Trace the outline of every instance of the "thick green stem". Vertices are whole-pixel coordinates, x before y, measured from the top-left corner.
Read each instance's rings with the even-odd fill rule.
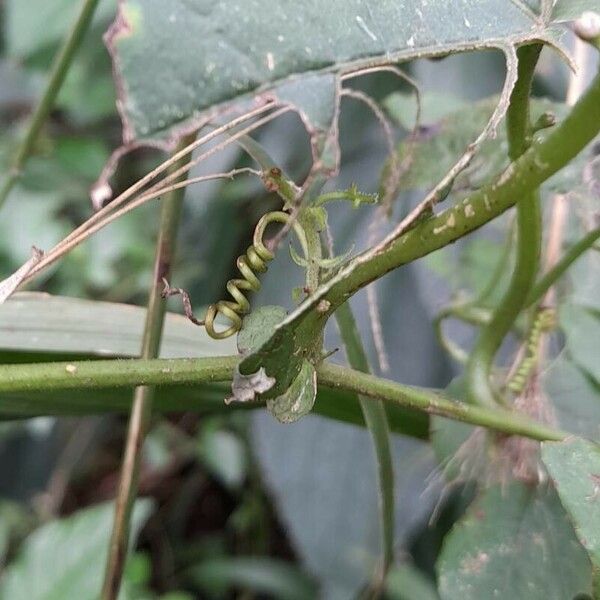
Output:
[[[0,365],[0,393],[52,391],[75,389],[121,388],[130,388],[143,385],[157,385],[198,384],[218,382],[230,382],[239,360],[238,355],[192,359],[161,359],[147,360],[139,359],[95,360],[7,365]]]
[[[189,385],[231,381],[240,359],[239,355],[209,358],[185,359],[131,359],[44,363],[0,366],[0,393],[21,392],[45,392],[74,389],[132,388],[138,385],[154,385],[158,386]],[[519,413],[497,408],[492,409],[453,401],[431,390],[399,384],[348,368],[322,363],[317,369],[318,381],[321,386],[353,392],[367,397],[388,401],[409,409],[442,416],[474,425],[488,427],[503,433],[523,436],[538,440],[563,440],[568,434],[538,423]]]
[[[490,408],[452,401],[439,394],[428,390],[411,387],[335,365],[323,364],[318,370],[319,381],[324,385],[353,391],[364,396],[381,399],[399,404],[405,407],[492,429],[507,434],[523,436],[540,441],[549,440],[561,441],[570,435],[537,422],[521,414],[500,408]]]
[[[359,394],[359,401],[366,425],[372,438],[378,470],[378,481],[380,493],[380,527],[383,550],[383,567],[381,576],[382,583],[393,560],[393,545],[395,528],[394,523],[394,474],[389,425],[385,407],[381,400],[372,401]],[[353,368],[366,374],[370,371],[368,360],[349,303],[346,303],[339,307],[335,314],[349,364]]]
[[[494,311],[491,321],[482,328],[467,364],[466,377],[468,399],[475,404],[494,406],[500,399],[491,382],[494,359],[500,347],[526,303],[527,297],[534,283],[539,267],[542,241],[540,195],[538,189],[531,191],[517,201],[517,248],[515,265],[507,291]],[[507,115],[507,130],[509,146],[509,158],[514,162],[525,153],[531,142],[530,104],[529,100],[534,72],[542,45],[520,47],[518,51],[519,65],[519,76],[512,95]]]
[[[545,137],[535,140],[527,151],[492,182],[470,195],[461,202],[433,217],[425,220],[398,238],[390,240],[373,250],[366,251],[354,259],[308,301],[311,306],[322,299],[329,302],[330,309],[325,313],[314,310],[303,310],[298,322],[297,329],[299,336],[322,327],[324,322],[339,306],[360,289],[394,269],[414,261],[454,242],[492,220],[516,204],[517,200],[535,189],[575,158],[600,131],[600,76],[597,76],[567,117]]]
[[[32,151],[39,134],[51,111],[75,55],[90,24],[99,0],[84,0],[77,18],[70,30],[55,58],[53,63],[46,88],[31,118],[30,124],[25,137],[18,148],[11,164],[10,170],[0,188],[0,209],[1,209],[15,183],[19,180],[23,168]]]
[[[126,445],[122,466],[119,489],[115,509],[115,515],[102,593],[102,600],[114,600],[118,597],[127,551],[131,513],[136,498],[143,443],[151,421],[154,387],[143,385],[135,389]],[[176,245],[177,232],[181,218],[185,188],[180,188],[170,192],[161,204],[161,213],[152,284],[150,291],[142,344],[141,357],[145,359],[156,358],[159,354],[166,307],[166,303],[161,294],[164,286],[163,279],[169,279]],[[194,141],[194,135],[183,138],[176,151],[181,150]],[[172,172],[182,166],[187,158],[173,164]]]

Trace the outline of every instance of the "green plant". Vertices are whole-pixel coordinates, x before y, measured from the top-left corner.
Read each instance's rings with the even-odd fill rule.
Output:
[[[123,121],[124,144],[108,162],[92,193],[98,210],[44,254],[39,250],[0,285],[1,312],[18,332],[0,368],[1,415],[7,418],[131,411],[102,598],[117,598],[125,569],[131,514],[137,494],[143,442],[151,428],[153,411],[191,410],[213,415],[265,407],[281,423],[292,423],[313,412],[368,428],[377,464],[379,552],[374,564],[365,560],[359,586],[347,585],[367,597],[402,597],[400,579],[423,599],[435,594],[416,572],[395,566],[396,509],[392,433],[430,439],[449,484],[476,482],[477,498],[447,535],[436,563],[438,595],[450,599],[494,596],[575,598],[578,594],[599,595],[598,549],[593,530],[596,484],[576,486],[569,477],[572,468],[595,483],[597,420],[574,424],[560,415],[560,395],[550,391],[564,369],[596,399],[600,375],[596,349],[582,348],[594,334],[577,335],[583,325],[598,333],[596,242],[600,236],[593,201],[598,201],[598,134],[600,130],[600,74],[580,93],[573,90],[564,104],[531,98],[535,72],[544,45],[567,55],[561,38],[574,21],[580,57],[600,49],[600,5],[597,0],[523,2],[494,0],[448,9],[446,2],[381,2],[374,8],[337,0],[324,10],[320,3],[262,2],[254,13],[241,2],[220,3],[208,10],[200,0],[176,6],[156,1],[124,0],[108,35]],[[435,320],[440,341],[466,368],[447,391],[405,385],[371,374],[372,366],[349,301],[360,290],[419,258],[449,260],[448,247],[487,224],[506,222],[502,215],[515,206],[504,253],[493,242],[485,269],[474,264],[486,258],[477,246],[464,249],[461,268],[437,268],[447,278],[465,277],[472,292],[449,303]],[[37,328],[55,299],[13,294],[109,224],[157,198],[163,202],[140,354],[118,330],[110,348],[84,345],[102,306],[64,301],[62,319],[76,331],[74,347],[57,337],[31,349],[19,336],[20,320],[38,311]],[[193,315],[194,290],[180,289],[174,259],[186,187],[214,181],[231,190],[241,176],[255,177],[277,210],[260,210],[252,244],[236,262],[242,276],[222,282],[234,300],[211,304],[203,321]],[[494,49],[505,57],[506,77],[499,97],[466,107],[416,91],[416,103],[398,91],[384,101],[389,117],[371,95],[352,87],[358,78],[376,73],[415,88],[416,82],[397,68],[396,63]],[[360,101],[374,114],[389,147],[377,195],[359,191],[358,184],[336,191],[324,189],[340,169],[339,107],[344,98]],[[189,571],[203,591],[217,595],[238,585],[285,597],[311,597],[313,583],[275,563],[227,558]],[[69,36],[0,192],[0,207],[24,170],[96,4],[87,1]],[[289,293],[296,305],[291,311],[268,305],[251,311],[245,293],[260,290],[261,278],[292,228],[303,252],[290,248],[291,258],[304,273],[304,284]],[[270,123],[296,113],[308,132],[312,164],[299,185],[253,135]],[[372,212],[368,246],[360,252],[335,255],[328,215],[331,201],[344,202],[344,209]],[[115,167],[124,154],[145,144],[175,153],[107,203]],[[397,208],[399,193],[411,188],[430,190],[379,241],[374,232]],[[466,352],[444,334],[443,321],[451,317],[479,328],[471,349]],[[224,171],[197,175],[190,170],[238,146],[246,155]],[[349,367],[333,364],[323,337],[334,315]],[[188,324],[166,313],[166,297],[181,295]],[[566,194],[580,197],[585,222],[565,216]],[[371,295],[370,322],[382,360],[381,328]],[[558,353],[548,346],[556,326],[565,330],[566,341]],[[575,293],[556,293],[565,275],[573,273]],[[409,126],[398,146],[390,118]],[[267,243],[266,226],[274,220],[283,226]],[[172,358],[159,358],[161,342],[173,344]],[[114,305],[104,320],[118,322],[121,307]],[[165,324],[180,328],[180,337],[162,332]],[[237,333],[237,349],[219,340]],[[584,277],[574,269],[591,256]],[[515,356],[512,367],[501,352],[508,347]],[[5,587],[15,586],[16,565]],[[560,563],[569,565],[567,576],[560,577]],[[574,238],[563,253],[565,235]],[[572,75],[572,90],[581,82]]]

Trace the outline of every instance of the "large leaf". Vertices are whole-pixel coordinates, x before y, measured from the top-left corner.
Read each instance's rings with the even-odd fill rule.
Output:
[[[112,502],[80,511],[69,517],[48,523],[35,531],[26,539],[17,557],[5,572],[0,582],[0,599],[5,600],[63,600],[73,598],[79,600],[94,600],[99,597],[105,565],[114,510]],[[151,511],[152,505],[150,501],[139,499],[134,507],[130,540],[132,544]],[[120,598],[126,597],[125,590]]]
[[[56,352],[113,356],[134,356],[139,355],[146,310],[135,306],[61,297],[35,293],[21,293],[15,295],[0,307],[0,349],[5,350]],[[161,358],[184,357],[219,356],[235,353],[235,347],[232,339],[215,343],[202,328],[196,327],[185,317],[169,313],[165,322],[165,331],[160,354]]]
[[[588,551],[594,566],[596,592],[600,594],[600,446],[578,438],[573,438],[560,443],[543,443],[542,456],[545,464],[557,487],[558,493],[563,505],[571,517],[578,537],[582,544]]]
[[[263,413],[253,415],[253,445],[260,462],[264,479],[273,497],[280,519],[294,542],[294,546],[308,571],[318,578],[322,587],[322,597],[331,600],[352,598],[370,580],[377,568],[380,555],[380,542],[376,472],[371,441],[367,433],[340,423],[328,422],[311,415],[292,425],[280,425]],[[435,502],[435,492],[427,487],[426,479],[434,467],[432,451],[424,444],[397,436],[391,441],[395,465],[396,530],[394,534],[395,543],[401,547],[426,520]]]
[[[589,560],[579,543],[555,492],[551,487],[537,488],[518,483],[496,486],[485,491],[446,538],[437,565],[440,595],[443,600],[464,600],[500,597],[533,600],[566,600],[591,591],[591,570]]]
[[[357,0],[331,0],[326,3],[310,0],[300,3],[290,0],[273,3],[265,0],[218,2],[199,0],[166,3],[159,0],[125,0],[109,37],[122,96],[120,102],[125,124],[126,140],[168,133],[170,128],[217,104],[268,88],[287,77],[322,70],[345,70],[379,62],[392,63],[417,57],[488,47],[506,48],[520,42],[531,41],[547,36],[550,23],[544,23],[519,0],[468,0],[458,3],[453,0],[432,0],[418,3],[383,0],[374,5]],[[598,0],[577,3],[576,13],[599,6]],[[569,0],[562,0],[558,5],[569,4]]]

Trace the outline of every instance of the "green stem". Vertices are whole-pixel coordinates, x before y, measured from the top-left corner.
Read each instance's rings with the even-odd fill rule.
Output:
[[[122,468],[118,494],[116,501],[115,514],[102,593],[102,600],[115,600],[119,593],[127,551],[131,515],[137,494],[139,474],[143,444],[151,421],[154,387],[143,385],[135,389]],[[180,188],[170,192],[161,204],[161,213],[152,284],[150,291],[142,344],[141,357],[145,359],[155,358],[159,355],[166,307],[166,303],[161,294],[164,286],[163,279],[170,279],[178,229],[182,212],[185,188]],[[195,135],[184,137],[178,146],[177,151],[181,150],[194,141]],[[182,166],[187,159],[183,159],[172,166],[172,172]]]
[[[77,18],[64,41],[53,62],[45,90],[32,116],[28,130],[25,137],[17,149],[8,174],[0,190],[0,210],[14,185],[19,179],[26,161],[30,155],[40,132],[51,111],[75,55],[90,24],[99,0],[84,0]]]
[[[380,503],[380,527],[383,550],[383,566],[381,576],[381,583],[385,580],[386,575],[393,560],[393,545],[395,528],[394,521],[394,473],[388,420],[384,404],[381,400],[371,401],[359,394],[359,401],[366,425],[372,438],[378,470],[379,497]],[[349,364],[352,368],[365,373],[369,373],[369,363],[349,303],[345,303],[339,307],[335,314]]]
[[[104,388],[132,388],[138,385],[170,386],[175,385],[192,385],[216,382],[231,382],[236,367],[240,359],[239,355],[219,357],[188,359],[150,359],[92,360],[73,362],[61,362],[0,366],[0,393],[21,392],[45,392],[74,389],[89,390]],[[360,372],[349,368],[322,363],[317,369],[318,381],[321,386],[352,392],[368,397],[388,401],[404,408],[441,416],[478,426],[488,427],[507,434],[518,435],[538,440],[562,440],[569,434],[546,426],[516,412],[497,408],[492,409],[453,401],[431,390],[403,385]]]
[[[0,365],[0,393],[52,391],[76,389],[131,388],[142,385],[158,385],[199,384],[232,381],[234,369],[239,362],[239,356],[226,356],[194,359],[146,359],[89,360],[70,362],[55,362],[30,364]]]
[[[329,310],[325,313],[300,307],[303,311],[296,325],[297,336],[301,337],[323,327],[323,323],[339,306],[360,289],[391,271],[448,245],[484,225],[515,205],[518,199],[531,192],[574,159],[600,131],[600,74],[594,80],[563,122],[543,137],[535,140],[529,150],[507,168],[498,178],[467,197],[463,201],[433,217],[425,220],[399,237],[389,241],[374,250],[368,250],[354,259],[310,298],[306,306],[322,300],[329,301]]]
[[[367,397],[380,399],[399,404],[405,407],[492,429],[507,434],[523,436],[540,441],[549,440],[560,441],[565,439],[569,434],[537,422],[521,414],[500,408],[490,408],[452,401],[432,391],[407,386],[332,364],[322,364],[317,371],[320,383],[327,386],[350,390]]]
[[[527,297],[534,283],[539,268],[542,235],[541,224],[541,210],[539,189],[534,189],[517,201],[517,248],[515,265],[507,291],[494,311],[491,321],[481,329],[467,364],[466,373],[467,395],[470,403],[491,406],[497,404],[500,399],[492,384],[492,375],[494,359],[500,347],[526,303]],[[507,129],[509,148],[509,158],[514,162],[523,155],[531,144],[530,104],[529,100],[535,67],[542,47],[538,45],[519,47],[518,52],[519,64],[518,77],[507,114]]]
[[[568,249],[558,263],[541,278],[531,290],[527,299],[527,307],[537,304],[545,295],[548,290],[559,280],[574,262],[593,246],[596,241],[600,238],[600,227],[588,233],[585,237],[584,237]]]

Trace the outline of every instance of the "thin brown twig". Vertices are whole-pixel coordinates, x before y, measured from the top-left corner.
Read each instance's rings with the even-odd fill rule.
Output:
[[[29,281],[43,270],[70,251],[88,237],[116,218],[113,214],[108,216],[104,213],[105,220],[99,222],[95,216],[91,218],[83,225],[61,241],[53,248],[27,274],[22,283]],[[203,153],[198,157],[179,168],[173,173],[164,178],[159,185],[153,186],[144,193],[144,202],[150,200],[150,194],[163,195],[162,187],[166,181],[168,183],[188,172],[191,168],[203,160],[218,152],[237,140],[288,111],[289,107],[283,107],[222,141],[222,142]],[[119,216],[130,210],[120,209]],[[188,152],[178,152],[180,158]],[[139,198],[129,203],[138,202]],[[171,160],[165,163],[173,164]],[[123,208],[128,209],[129,204]],[[95,223],[90,227],[90,222]],[[139,203],[134,206],[139,206]]]
[[[200,146],[207,143],[222,134],[232,129],[246,121],[274,108],[274,104],[270,103],[248,112],[247,112],[226,124],[215,129],[209,133],[199,138],[163,162],[119,195],[103,208],[98,211],[68,235],[55,246],[53,250],[57,249],[62,245],[67,243],[98,221],[102,219],[105,215],[113,211],[174,164],[179,161],[185,156],[191,153]]]

